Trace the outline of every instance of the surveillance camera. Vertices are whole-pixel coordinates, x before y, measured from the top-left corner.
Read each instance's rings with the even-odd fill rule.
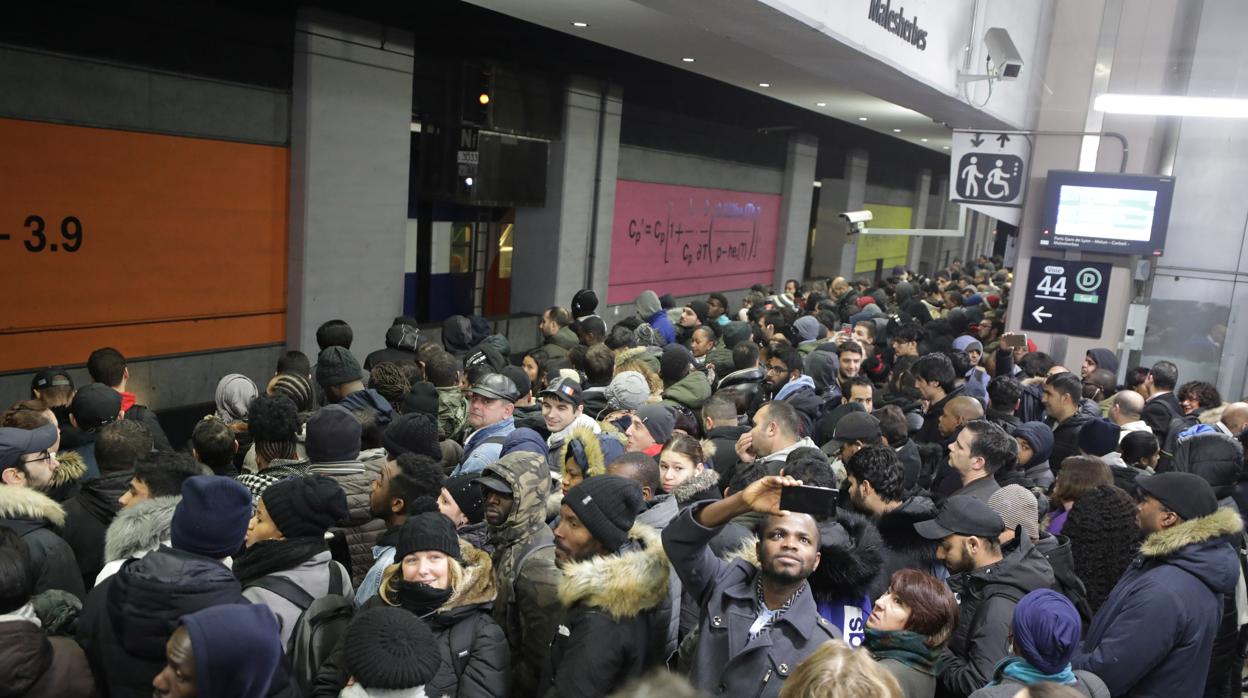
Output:
[[[861,233],[866,227],[866,224],[871,221],[873,217],[871,212],[866,210],[860,210],[858,211],[850,211],[839,214],[840,218],[847,222],[849,234]]]
[[[1024,63],[1022,58],[1011,39],[1007,30],[999,27],[994,27],[987,30],[984,39],[987,53],[993,64],[993,73],[996,78],[1003,80],[1013,80],[1019,77]]]

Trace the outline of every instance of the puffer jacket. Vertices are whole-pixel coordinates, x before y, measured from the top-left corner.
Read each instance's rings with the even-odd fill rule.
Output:
[[[1008,654],[1008,635],[1018,600],[1033,590],[1054,588],[1054,577],[1050,564],[1031,542],[1029,538],[1023,537],[1016,548],[1006,554],[1000,562],[949,578],[949,584],[960,604],[959,619],[942,656],[943,666],[938,681],[942,690],[949,695],[965,696],[984,686],[991,680],[996,664]]]
[[[1215,635],[1221,622],[1222,597],[1234,591],[1241,572],[1234,541],[1242,534],[1243,524],[1237,512],[1223,507],[1209,516],[1189,520],[1148,536],[1142,544],[1139,556],[1131,563],[1097,613],[1072,664],[1074,668],[1090,670],[1103,680],[1115,696],[1126,695],[1142,698],[1202,695]]]
[[[633,524],[628,540],[619,552],[566,564],[559,585],[559,597],[566,611],[550,650],[549,662],[541,684],[547,697],[593,697],[610,695],[633,677],[642,676],[663,665],[670,609],[666,609],[669,567],[657,532],[643,524]]]
[[[936,544],[918,534],[914,527],[915,523],[935,518],[938,512],[936,505],[927,497],[915,496],[907,499],[897,508],[882,515],[876,522],[883,544],[883,564],[880,577],[886,582],[896,570],[910,568],[934,575],[939,563],[936,556]]]
[[[385,337],[385,348],[374,351],[367,356],[363,365],[364,370],[368,371],[378,364],[390,362],[397,363],[414,363],[416,356],[416,349],[419,343],[420,335],[418,328],[413,326],[400,323],[392,326],[387,331]]]
[[[1196,474],[1210,483],[1217,498],[1221,499],[1232,496],[1244,467],[1244,457],[1243,448],[1237,439],[1215,430],[1178,438],[1170,470]],[[1166,471],[1159,466],[1158,472]]]
[[[64,527],[66,516],[62,507],[45,494],[23,486],[0,484],[0,525],[11,529],[25,541],[29,550],[31,567],[35,578],[35,594],[51,589],[60,589],[81,598],[85,598],[85,587],[72,547],[57,533]]]
[[[143,500],[120,511],[109,526],[105,535],[104,546],[104,566],[94,581],[93,586],[105,577],[114,574],[126,560],[142,556],[169,542],[172,517],[181,496],[167,496]]]
[[[460,539],[460,555],[464,576],[445,604],[435,611],[422,617],[430,626],[438,645],[437,650],[442,660],[437,672],[424,686],[426,695],[468,698],[491,698],[509,696],[509,677],[510,661],[507,639],[491,615],[496,593],[494,573],[489,555]],[[350,677],[343,660],[344,649],[341,641],[317,674],[312,694],[313,698],[332,698],[338,695]],[[390,582],[403,574],[401,565],[395,564],[388,567],[384,574],[380,593],[371,597],[361,610],[397,604],[390,591]],[[453,628],[462,623],[470,623],[474,631],[467,647],[452,647]],[[458,671],[455,656],[466,651],[468,656],[462,662],[462,672]]]
[[[342,566],[332,560],[329,550],[323,550],[293,568],[276,572],[266,576],[279,577],[294,584],[311,596],[314,600],[328,595],[330,591],[331,566]],[[261,580],[257,580],[242,590],[242,596],[252,603],[264,604],[272,611],[278,622],[283,647],[288,646],[298,620],[305,609],[276,592],[257,585]],[[353,596],[353,587],[348,585],[343,590],[342,595],[349,597]],[[341,574],[346,575],[346,571],[340,569]]]
[[[511,693],[516,696],[533,696],[538,694],[538,685],[562,611],[557,589],[562,575],[555,563],[552,531],[546,524],[545,511],[552,483],[545,459],[540,455],[528,452],[514,452],[506,455],[482,472],[500,477],[512,489],[514,500],[510,516],[499,526],[489,526],[489,541],[496,547],[492,557],[497,594],[494,609],[494,618],[507,637],[511,664]]]
[[[712,391],[710,383],[705,374],[698,371],[689,371],[691,372],[665,389],[662,396],[664,404],[683,406],[692,411],[700,410],[702,406],[711,395]]]
[[[773,698],[778,695],[783,683],[800,662],[829,640],[840,639],[840,633],[819,615],[809,585],[804,585],[787,612],[776,621],[769,633],[762,634],[751,643],[748,638],[749,629],[757,616],[755,589],[759,569],[742,558],[726,562],[715,556],[707,545],[717,531],[700,525],[694,516],[706,501],[685,508],[662,533],[663,545],[685,588],[700,606],[699,639],[691,661],[690,681],[701,691],[723,695]]]
[[[140,559],[127,562],[118,573],[106,579],[88,595],[80,616],[77,639],[85,651],[102,692],[114,698],[151,696],[152,680],[165,666],[165,643],[177,626],[180,617],[212,606],[244,602],[239,582],[227,567],[217,560],[163,546]]]
[[[90,698],[95,695],[95,682],[86,658],[81,648],[70,638],[48,637],[40,626],[32,622],[7,616],[0,623],[0,677],[5,677],[0,684],[0,698]]]
[[[345,408],[354,412],[363,411],[373,411],[378,425],[384,430],[396,416],[393,406],[383,397],[373,389],[365,389],[350,393],[342,398],[338,404]]]
[[[362,461],[356,460],[331,463],[317,463],[310,466],[309,473],[323,475],[333,478],[345,492],[350,513],[348,522],[344,522],[345,535],[352,566],[348,570],[353,586],[359,584],[373,563],[372,547],[385,530],[385,521],[373,518],[369,506],[372,484],[379,476],[385,464],[385,457]]]
[[[104,563],[104,542],[107,529],[120,509],[119,498],[126,492],[132,476],[131,470],[118,473],[112,473],[83,483],[78,495],[64,504],[66,515],[65,529],[62,536],[73,550],[86,588],[94,587],[94,582]]]

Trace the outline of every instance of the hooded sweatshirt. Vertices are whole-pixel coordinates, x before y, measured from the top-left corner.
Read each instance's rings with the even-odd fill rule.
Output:
[[[474,344],[470,319],[461,315],[454,315],[444,320],[442,332],[442,340],[445,350],[461,360],[467,355]]]
[[[1116,355],[1110,349],[1104,348],[1095,348],[1088,350],[1087,355],[1092,358],[1098,369],[1105,369],[1117,374],[1119,363]]]
[[[385,337],[386,348],[377,350],[369,354],[364,361],[363,369],[368,370],[381,363],[394,362],[415,362],[416,350],[420,336],[419,329],[411,325],[399,323],[394,325],[387,330]]]
[[[246,420],[250,403],[258,394],[257,387],[251,379],[241,374],[233,373],[225,376],[218,383],[215,394],[216,413],[219,418],[228,423]]]
[[[182,621],[190,637],[197,673],[198,695],[204,698],[265,698],[282,655],[277,625],[272,613],[257,605],[233,604],[211,608],[183,617]]]
[[[1024,439],[1030,446],[1034,453],[1033,457],[1026,463],[1020,464],[1027,478],[1042,487],[1047,487],[1055,481],[1048,462],[1051,455],[1054,443],[1053,431],[1042,422],[1025,422],[1014,428],[1011,432],[1013,436]]]
[[[675,330],[670,320],[663,309],[656,293],[651,290],[644,290],[637,298],[635,303],[639,316],[656,330],[662,337],[665,343],[671,343],[675,341]]]

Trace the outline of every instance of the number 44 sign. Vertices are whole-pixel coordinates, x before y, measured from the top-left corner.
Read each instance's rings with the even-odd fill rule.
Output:
[[[1031,261],[1023,309],[1022,328],[1026,330],[1089,337],[1101,337],[1111,266],[1109,264],[1033,257]]]

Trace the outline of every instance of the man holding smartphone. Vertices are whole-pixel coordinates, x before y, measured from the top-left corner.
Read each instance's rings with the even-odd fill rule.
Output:
[[[820,536],[816,520],[808,514],[786,512],[779,506],[784,489],[803,484],[788,476],[767,476],[725,499],[698,503],[684,509],[663,531],[663,546],[687,593],[700,606],[699,641],[691,665],[689,678],[702,692],[775,697],[794,668],[828,639],[840,639],[840,632],[820,616],[807,579],[820,563]],[[751,511],[765,514],[756,549],[757,563],[738,558],[730,563],[719,559],[707,546],[719,529],[736,517]]]

